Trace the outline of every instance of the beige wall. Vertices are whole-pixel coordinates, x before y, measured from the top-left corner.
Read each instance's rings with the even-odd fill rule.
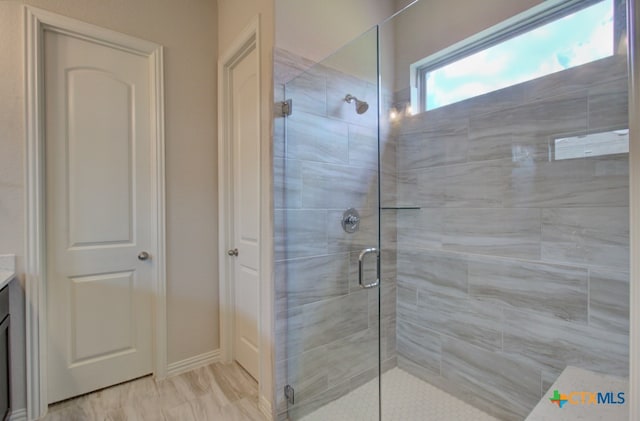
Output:
[[[541,0],[486,0],[480,1],[456,0],[420,0],[388,24],[393,26],[395,31],[396,47],[395,63],[396,67],[396,91],[409,86],[409,65],[421,59],[437,52],[501,22],[542,2]],[[390,29],[383,27],[383,31]],[[397,0],[402,2],[407,0]]]
[[[276,46],[316,62],[321,60],[337,50],[345,44],[391,15],[394,10],[394,0],[275,0],[276,8]],[[353,72],[346,72],[359,74],[358,70]]]
[[[0,0],[0,148],[0,254],[15,253],[22,268],[24,251],[24,158],[25,136],[24,120],[22,16],[24,3],[161,44],[165,46],[165,96],[166,132],[168,332],[168,357],[169,363],[195,356],[218,348],[217,214],[216,84],[217,30],[217,10],[215,0]],[[18,362],[15,407],[24,407],[24,338],[15,353]],[[18,329],[24,329],[24,309],[20,309],[21,316],[11,320]]]

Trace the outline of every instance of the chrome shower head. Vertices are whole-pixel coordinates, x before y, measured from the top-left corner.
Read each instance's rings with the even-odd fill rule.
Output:
[[[362,114],[366,112],[368,110],[369,106],[367,102],[359,100],[354,96],[350,94],[347,94],[344,99],[346,103],[351,103],[355,100],[356,111],[358,114]]]

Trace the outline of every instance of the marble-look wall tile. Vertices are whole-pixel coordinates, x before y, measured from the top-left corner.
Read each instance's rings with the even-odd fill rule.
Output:
[[[505,181],[503,175],[503,166],[501,161],[490,161],[486,162],[447,166],[445,171],[446,177],[444,181],[445,189],[445,207],[482,207],[486,208],[501,207]],[[442,182],[438,177],[433,177],[432,174],[420,173],[418,181],[422,189],[429,185]]]
[[[597,171],[608,162],[620,162],[619,156],[582,159],[577,159],[549,161],[537,161],[529,165],[513,165],[505,168],[505,174],[507,181],[507,189],[505,193],[505,206],[510,207],[586,207],[609,206],[627,206],[629,201],[628,194],[628,175]]]
[[[425,250],[416,250],[400,248],[398,252],[398,280],[403,282],[403,285],[412,285],[424,292],[433,292],[449,295],[467,296],[468,292],[467,265],[467,258],[462,255]]]
[[[414,169],[453,164],[466,162],[467,158],[467,151],[469,144],[467,134],[467,128],[466,121],[456,121],[451,124],[435,126],[420,132],[401,135],[398,139],[398,158],[402,163],[402,167],[406,169]]]
[[[512,148],[514,141],[514,134],[513,117],[511,113],[503,111],[492,113],[470,118],[468,131],[469,141],[469,148],[468,153],[469,161],[481,161],[508,158],[512,156]]]
[[[326,211],[320,210],[274,210],[275,230],[275,237],[274,241],[275,249],[275,260],[280,260],[318,255],[324,255],[328,253],[328,247],[326,227],[327,225],[327,216]]]
[[[282,361],[304,352],[304,331],[305,327],[304,320],[304,305],[298,307],[286,308],[283,310],[279,310],[276,314],[276,361]]]
[[[629,335],[629,273],[610,270],[591,269],[589,281],[589,298],[590,302],[589,313],[589,325],[609,330],[625,335]]]
[[[516,138],[532,139],[541,138],[546,141],[549,136],[560,135],[566,133],[584,132],[587,127],[587,91],[583,90],[564,95],[555,96],[538,101],[525,104],[510,110],[514,132]]]
[[[398,179],[396,171],[386,171],[382,170],[380,174],[381,179],[380,182],[380,203],[381,207],[396,207],[398,204]]]
[[[309,161],[334,163],[339,164],[347,164],[349,156],[348,148],[349,144],[349,129],[346,123],[307,113],[298,110],[289,117],[287,121],[286,153],[288,158]]]
[[[628,78],[626,77],[620,79],[595,86],[589,89],[589,130],[602,129],[617,129],[628,128],[628,93],[629,89],[628,82]]]
[[[398,217],[398,240],[399,250],[410,250],[415,248],[428,249],[439,249],[442,247],[443,223],[443,210],[435,208],[425,208],[416,210],[409,210],[401,212]]]
[[[607,329],[592,327],[548,317],[529,312],[505,309],[504,344],[504,352],[525,360],[543,369],[563,370],[568,365],[574,365],[582,368],[619,376],[626,376],[628,372],[628,348],[629,340],[627,335],[620,334]]]
[[[405,171],[400,168],[396,176],[397,182],[397,190],[395,196],[396,203],[391,203],[390,206],[396,206],[409,205],[414,206],[419,202],[418,183],[417,171],[415,170]],[[442,193],[440,193],[440,202],[443,202],[444,198]],[[386,195],[382,192],[383,197]]]
[[[369,324],[368,317],[368,299],[367,290],[362,290],[345,296],[313,303],[303,307],[303,339],[304,349],[307,350],[324,345],[367,329]]]
[[[294,307],[344,295],[349,292],[349,271],[350,257],[348,253],[341,253],[332,255],[279,261],[275,263],[276,300],[282,302],[276,305],[288,307]]]
[[[417,306],[418,292],[418,288],[412,283],[406,282],[402,279],[398,279],[397,290],[397,303],[401,303],[409,305],[409,309],[413,306]]]
[[[399,185],[399,191],[401,202],[399,199],[399,205],[419,206],[425,208],[441,207],[446,204],[448,183],[448,167],[436,167],[414,170],[410,170],[414,175],[416,181],[415,188],[411,184],[405,185]],[[403,182],[402,174],[407,172],[400,172],[399,184]]]
[[[377,368],[378,364],[378,334],[377,329],[368,329],[336,341],[327,345],[328,373],[330,386],[342,383],[366,371]]]
[[[285,84],[285,98],[293,100],[293,109],[296,113],[300,112],[311,113],[323,116],[327,116],[326,95],[326,76],[321,67],[315,66],[297,76]]]
[[[300,161],[294,160],[290,160],[279,158],[274,158],[273,171],[274,209],[292,209],[301,208],[302,204],[302,174]]]
[[[399,212],[404,212],[404,210],[400,211],[396,209],[386,209],[383,207],[380,212],[380,230],[381,235],[380,244],[381,250],[396,250],[398,235],[398,216]]]
[[[380,149],[379,154],[381,172],[396,173],[398,169],[397,165],[398,159],[398,139],[394,135],[390,134],[385,137],[380,136]]]
[[[383,325],[391,322],[395,323],[396,313],[396,301],[397,297],[396,284],[389,283],[387,284],[381,284],[379,288],[371,289],[369,291],[369,324],[370,328],[377,328],[380,319]]]
[[[629,215],[609,213],[610,222],[600,221],[598,208],[625,208],[628,204],[628,159],[625,155],[549,162],[549,148],[555,137],[586,133],[600,127],[621,124],[623,98],[613,98],[613,91],[624,97],[625,61],[610,58],[401,120],[393,125],[398,134],[398,169],[397,204],[417,204],[424,209],[398,213],[398,269],[397,306],[398,364],[464,400],[504,419],[522,419],[564,366],[571,363],[602,371],[626,370],[626,336],[621,333],[625,310],[613,307],[624,291],[624,275],[608,277],[606,269],[592,266],[629,266],[618,256],[628,256],[628,250],[620,248],[625,232],[617,223],[624,224]],[[428,329],[442,337],[443,376],[439,375],[401,354],[407,343],[400,339],[405,325]],[[444,145],[430,142],[437,137],[439,127],[466,127],[468,140]],[[605,329],[612,330],[612,360],[605,361]],[[582,223],[572,225],[550,214],[574,215]],[[446,267],[446,259],[437,259],[453,256],[465,264]],[[444,375],[444,367],[450,368],[450,376]],[[551,251],[548,242],[559,249]],[[605,253],[612,255],[605,264]],[[517,394],[507,402],[504,397]]]
[[[470,295],[477,298],[490,299],[515,308],[533,310],[563,319],[587,324],[588,306],[587,270],[566,266],[543,264],[523,261],[473,258],[468,261],[468,278]]]
[[[499,350],[502,346],[502,310],[498,307],[492,306],[479,300],[454,296],[447,296],[418,290],[418,304],[414,306],[403,302],[398,302],[397,307],[398,325],[407,322],[420,326],[427,327],[433,331],[465,341],[492,350]]]
[[[536,209],[446,209],[443,215],[443,248],[447,250],[508,257],[539,259],[540,253],[540,227],[541,221],[540,210]]]
[[[556,208],[544,209],[542,215],[542,258],[547,261],[566,262],[610,267],[619,270],[627,271],[629,267],[629,210],[625,207],[599,207],[597,208]]]
[[[406,321],[397,325],[397,351],[399,355],[407,359],[436,374],[440,374],[441,352],[441,344],[442,342],[441,335],[424,327],[422,327]]]
[[[337,209],[360,208],[367,205],[376,205],[378,200],[376,171],[370,169],[353,167],[345,165],[336,165],[305,162],[302,166],[303,182],[302,199],[304,208]]]
[[[379,157],[380,161],[380,178],[380,196],[381,206],[385,207],[393,207],[397,205],[398,195],[397,142],[395,138],[389,138],[387,139],[381,139],[380,148],[380,153]]]
[[[566,95],[578,91],[583,91],[590,88],[596,83],[600,83],[615,79],[626,77],[627,73],[627,61],[626,56],[615,55],[606,58],[551,74],[545,77],[534,79],[523,84],[524,92],[524,101],[530,101],[541,100],[560,95]]]
[[[377,171],[379,154],[378,143],[378,130],[376,126],[370,126],[368,127],[352,124],[348,126],[348,164],[357,167],[364,167],[373,169]]]
[[[505,420],[520,420],[527,416],[540,399],[540,390],[541,374],[539,370],[496,352],[489,352],[461,341],[445,337],[442,342],[442,376],[471,393],[478,395],[484,401],[494,406],[492,413]]]

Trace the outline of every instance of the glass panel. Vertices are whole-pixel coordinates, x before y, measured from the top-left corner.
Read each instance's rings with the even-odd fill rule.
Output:
[[[363,249],[379,249],[377,31],[375,28],[285,84],[284,97],[292,100],[292,114],[284,120],[287,134],[282,138],[276,137],[275,181],[276,201],[275,222],[277,325],[280,348],[276,350],[278,381],[279,412],[287,412],[290,420],[364,419],[377,421],[379,404],[379,289],[375,286],[369,289],[359,286],[358,258]],[[363,284],[376,284],[377,260],[375,251],[364,255]],[[358,231],[347,233],[342,227],[343,213],[352,208],[358,212]],[[306,65],[304,58],[288,56],[280,66],[298,67]],[[293,389],[294,399],[286,403],[283,391],[287,384]]]
[[[438,7],[446,2],[419,2],[380,26],[381,134],[381,248],[396,256],[383,263],[383,273],[395,280],[395,303],[382,307],[381,319],[392,321],[383,331],[383,346],[396,351],[381,376],[381,420],[475,420],[576,419],[580,412],[605,419],[626,420],[628,396],[625,381],[628,375],[629,209],[627,133],[628,125],[628,88],[624,2],[614,1],[613,30],[603,42],[615,45],[613,55],[414,115],[409,106],[416,75],[410,74],[410,65],[525,11],[525,2],[504,1],[489,13],[482,2],[464,2],[464,7]],[[530,47],[531,51],[551,41],[542,38]],[[544,8],[561,2],[542,2]]]

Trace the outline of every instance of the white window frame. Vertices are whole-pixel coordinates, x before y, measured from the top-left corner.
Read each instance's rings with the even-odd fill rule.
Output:
[[[545,24],[553,21],[597,3],[604,0],[548,0],[534,7],[438,52],[420,60],[410,65],[411,108],[417,112],[427,112],[426,106],[426,79],[429,72],[488,48]]]

